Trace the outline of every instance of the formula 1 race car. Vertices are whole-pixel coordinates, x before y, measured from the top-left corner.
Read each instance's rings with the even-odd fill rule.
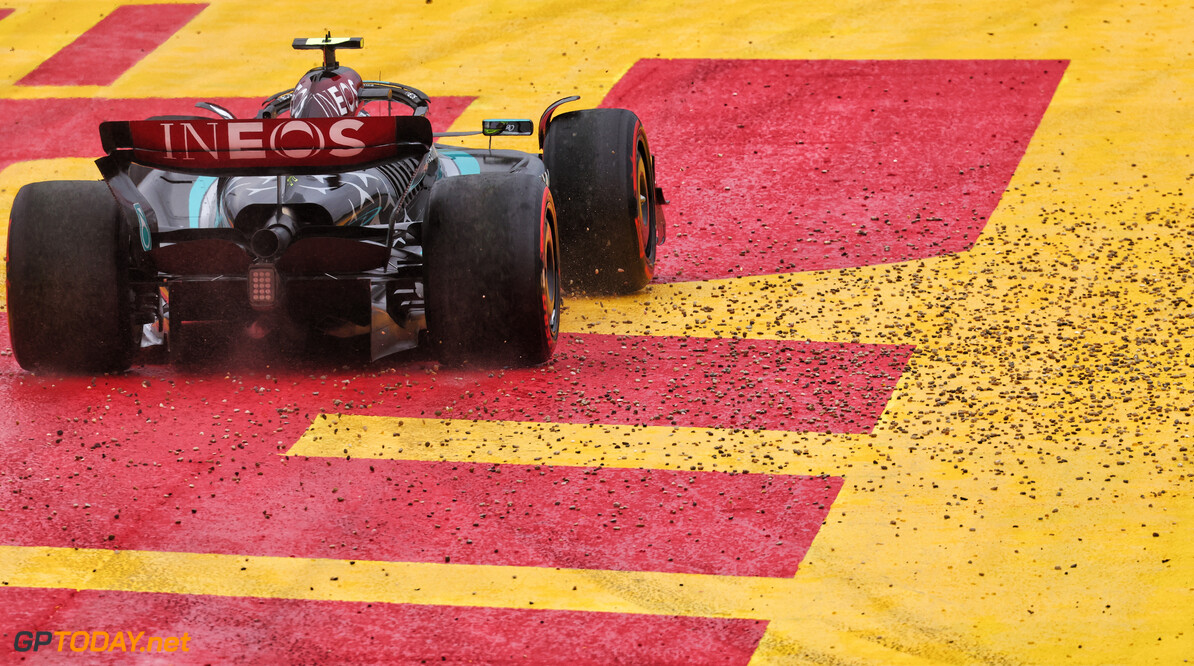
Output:
[[[372,359],[427,343],[443,364],[538,364],[551,357],[559,333],[562,289],[623,294],[640,289],[653,277],[656,249],[666,236],[653,158],[640,119],[625,109],[593,109],[553,115],[566,98],[549,106],[538,121],[539,154],[492,149],[493,137],[535,135],[531,120],[485,120],[480,132],[433,133],[426,115],[430,100],[415,87],[367,80],[336,61],[336,49],[361,48],[363,39],[326,37],[294,40],[294,49],[322,49],[324,64],[305,73],[295,88],[270,96],[253,119],[239,119],[213,103],[196,104],[218,117],[176,116],[100,124],[105,156],[96,161],[105,182],[61,181],[28,184],[15,197],[10,221],[7,266],[9,324],[15,358],[24,369],[66,372],[124,371],[140,347],[165,344],[171,359],[186,360],[188,348],[203,346],[205,326],[222,325],[254,337],[310,335],[367,340]],[[488,136],[490,147],[473,149],[437,145],[435,136]]]

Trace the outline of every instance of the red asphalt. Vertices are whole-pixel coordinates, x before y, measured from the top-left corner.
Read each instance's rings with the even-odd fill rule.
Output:
[[[126,71],[162,44],[195,17],[207,4],[118,5],[109,15],[16,83],[24,86],[111,85]]]
[[[440,663],[641,664],[687,666],[691,664],[747,664],[768,624],[764,621],[731,619],[536,610],[286,600],[93,591],[6,589],[1,593],[6,605],[0,636],[0,653],[9,651],[16,631],[64,631],[145,632],[137,646],[147,645],[146,637],[188,636],[188,653],[154,654],[173,663],[346,664]],[[143,663],[150,654],[114,652],[80,654],[71,651],[66,636],[62,652],[57,652],[58,637],[37,652],[26,653],[29,663],[65,663],[112,664]],[[9,653],[10,664],[20,657]],[[75,647],[85,645],[80,636]]]
[[[642,119],[658,161],[658,179],[672,205],[666,209],[669,241],[661,247],[656,281],[669,282],[844,268],[903,261],[963,251],[973,244],[1000,199],[1065,70],[1066,61],[991,60],[889,61],[666,60],[640,60],[613,88],[601,105],[634,109]]]
[[[23,374],[8,354],[0,358],[0,442],[0,504],[5,544],[765,576],[793,576],[842,484],[841,477],[549,466],[282,457],[321,411],[411,417],[863,433],[874,427],[912,351],[912,347],[753,340],[568,335],[552,363],[540,368],[490,372],[441,369],[417,353],[369,365],[337,359],[263,359],[242,352],[201,372],[149,365],[117,377],[55,378]],[[971,245],[1006,187],[1066,63],[1026,61],[799,62],[650,60],[638,63],[603,102],[635,109],[644,118],[668,196],[669,243],[662,248],[658,275],[667,282],[857,266],[960,251]],[[192,644],[209,660],[389,662],[399,658],[650,663],[747,662],[766,626],[755,621],[559,612],[7,588],[1,631],[126,629],[171,636],[202,627]],[[23,120],[0,127],[0,166],[24,160],[98,155],[98,120],[187,113],[192,100],[3,100],[0,113]],[[470,101],[460,96],[434,106],[436,129],[444,129]],[[258,100],[215,100],[251,116]],[[70,84],[63,73],[40,86]]]
[[[426,389],[425,395],[462,396],[461,389],[437,384],[445,374],[425,359],[358,367],[257,368],[222,376],[217,372],[189,374],[161,366],[138,367],[133,375],[91,378],[41,378],[20,372],[8,356],[0,369],[0,400],[10,408],[0,434],[6,444],[0,466],[0,487],[7,545],[82,547],[286,556],[658,571],[736,575],[792,576],[841,486],[841,478],[461,463],[287,458],[280,455],[319,413],[310,406],[368,414],[405,414],[406,400],[394,396],[394,386]],[[126,629],[164,637],[190,631],[194,638],[186,661],[218,661],[230,654],[241,660],[362,663],[433,657],[459,660],[603,663],[709,663],[710,656],[740,665],[748,662],[766,625],[756,621],[571,612],[248,599],[131,593],[16,589],[5,589],[4,632]],[[572,390],[569,378],[540,386]],[[467,383],[489,373],[476,371],[459,375]],[[118,653],[99,656],[100,663],[120,663]]]
[[[399,401],[398,415],[496,420],[724,428],[756,428],[812,432],[864,433],[873,429],[914,347],[910,346],[657,336],[564,335],[552,361],[541,368],[505,370],[497,373],[442,370],[430,381],[408,380],[390,390]]]
[[[390,416],[417,416],[404,391],[421,391],[421,405],[428,408],[434,395],[445,406],[464,397],[490,371],[438,371],[426,361],[363,370],[324,368],[316,375],[283,369],[249,370],[224,377],[179,375],[166,368],[146,368],[129,375],[97,378],[44,378],[22,374],[9,359],[0,374],[0,398],[11,408],[0,434],[6,445],[0,479],[11,544],[483,564],[791,577],[840,489],[841,478],[680,471],[408,461],[286,458],[281,456],[322,410]],[[505,372],[510,388],[531,383],[554,397],[558,390],[571,396],[564,404],[582,401],[565,352],[549,367]],[[492,387],[486,395],[515,403],[519,397]],[[755,381],[739,374],[726,389]]]

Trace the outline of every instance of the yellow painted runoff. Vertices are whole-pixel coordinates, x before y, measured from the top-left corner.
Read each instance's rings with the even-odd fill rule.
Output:
[[[291,38],[325,33],[366,38],[352,65],[364,75],[411,83],[431,95],[476,97],[451,129],[474,129],[486,117],[535,117],[551,100],[576,93],[594,106],[639,59],[1061,59],[1069,65],[1000,203],[971,250],[932,258],[847,269],[652,285],[639,295],[568,300],[562,326],[567,332],[914,345],[913,356],[872,433],[856,436],[749,430],[723,433],[736,470],[844,477],[842,490],[794,579],[779,579],[381,562],[362,562],[0,545],[0,575],[14,586],[505,607],[730,617],[770,620],[751,664],[1177,664],[1194,657],[1194,470],[1192,466],[1194,383],[1194,210],[1184,191],[1194,179],[1190,137],[1194,122],[1194,9],[1183,3],[760,1],[726,2],[340,2],[330,15],[327,3],[218,0],[110,86],[21,86],[15,83],[117,6],[117,2],[13,0],[0,24],[0,99],[188,97],[263,97],[293,84],[312,56],[289,48]],[[559,425],[559,443],[536,440],[544,425],[389,418],[330,414],[340,431],[316,421],[285,455],[684,469],[717,464],[706,428]],[[15,163],[0,173],[0,214],[6,215],[21,184],[48,178],[98,177],[87,158]],[[391,574],[418,578],[423,589],[377,585]],[[530,138],[507,141],[513,149],[536,150]],[[309,591],[306,579],[341,580]],[[454,584],[433,584],[450,565]]]

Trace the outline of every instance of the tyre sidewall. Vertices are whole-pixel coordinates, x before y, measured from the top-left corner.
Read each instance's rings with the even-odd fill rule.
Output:
[[[439,182],[433,187],[424,237],[425,284],[424,291],[429,335],[434,352],[444,364],[527,365],[544,362],[551,356],[558,338],[559,292],[552,308],[539,282],[545,266],[544,255],[554,234],[552,197],[542,180],[532,175],[499,173],[452,177]]]
[[[592,109],[563,114],[552,121],[545,140],[544,155],[559,216],[561,254],[566,285],[584,291],[627,293],[642,289],[654,276],[656,235],[654,175],[646,134],[641,122],[633,112],[623,109]],[[637,176],[640,162],[647,176],[646,192],[642,192]],[[647,197],[646,216],[641,213],[639,195]]]
[[[14,199],[8,238],[7,288],[10,333],[17,362],[26,369],[73,373],[122,371],[130,366],[134,345],[128,282],[128,248],[118,206],[104,182],[78,181],[54,181],[25,185]]]

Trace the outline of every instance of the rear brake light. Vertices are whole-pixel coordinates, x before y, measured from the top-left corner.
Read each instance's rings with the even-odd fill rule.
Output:
[[[260,264],[251,266],[248,270],[248,293],[250,304],[256,310],[268,310],[273,308],[278,302],[280,295],[280,280],[277,272],[272,264]]]

